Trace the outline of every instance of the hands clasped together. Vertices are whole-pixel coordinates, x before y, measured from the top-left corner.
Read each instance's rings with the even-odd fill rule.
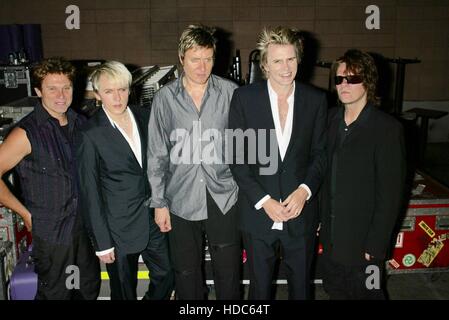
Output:
[[[301,213],[304,207],[306,200],[308,196],[308,192],[304,188],[300,187],[293,192],[282,202],[277,201],[273,199],[270,199],[265,202],[262,207],[270,218],[272,220],[275,222],[285,222],[291,219],[298,217]]]

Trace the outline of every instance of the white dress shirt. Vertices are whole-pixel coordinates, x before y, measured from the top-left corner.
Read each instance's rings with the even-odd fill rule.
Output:
[[[142,168],[142,158],[141,141],[136,121],[132,112],[128,106],[125,112],[127,112],[131,120],[132,126],[132,133],[133,131],[132,137],[129,137],[123,129],[110,117],[103,105],[103,109],[113,127],[119,130],[128,143],[140,165]],[[114,251],[114,247],[96,253],[97,256],[102,256]]]
[[[281,159],[283,162],[290,141],[293,127],[294,100],[295,86],[295,82],[293,82],[293,88],[292,92],[287,99],[288,109],[287,117],[284,126],[284,130],[282,130],[279,114],[278,99],[278,95],[274,90],[268,78],[267,83],[272,114],[275,127],[276,135],[277,140]],[[263,205],[267,200],[271,199],[271,195],[266,195],[254,206],[257,210],[261,209]],[[273,229],[283,230],[283,222],[274,222],[272,228]],[[302,184],[298,187],[302,187],[308,192],[308,196],[307,201],[311,196],[311,191],[307,185]],[[282,202],[282,199],[279,200]]]

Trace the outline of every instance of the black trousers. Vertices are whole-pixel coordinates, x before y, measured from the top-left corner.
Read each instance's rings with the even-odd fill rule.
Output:
[[[323,286],[325,290],[329,295],[331,300],[383,300],[386,298],[383,290],[384,280],[384,265],[383,261],[376,260],[368,261],[365,264],[352,266],[346,266],[334,261],[325,254],[323,257]],[[373,270],[379,270],[378,274],[374,274]],[[377,280],[378,286],[375,285]]]
[[[208,219],[200,221],[188,221],[172,214],[171,217],[172,229],[169,233],[171,255],[175,272],[176,294],[178,300],[201,300],[206,298],[205,282],[203,278],[204,254],[204,234],[207,236],[210,254],[217,300],[240,299],[240,277],[241,257],[240,234],[237,228],[237,214],[235,206],[224,216],[208,192],[207,201]]]
[[[87,234],[83,230],[75,234],[70,244],[65,245],[59,244],[53,244],[41,239],[37,236],[33,234],[33,249],[32,254],[35,265],[35,270],[38,276],[38,288],[35,300],[93,300],[97,299],[100,289],[101,284],[99,260],[96,256]],[[77,274],[75,267],[79,272],[79,282],[76,280]],[[80,286],[77,290],[77,282]]]
[[[246,251],[250,282],[248,300],[268,300],[272,299],[272,287],[275,265],[279,257],[279,252],[282,251],[282,259],[285,266],[289,296],[289,300],[304,300],[309,298],[310,281],[310,277],[309,273],[310,265],[308,261],[307,254],[310,250],[306,250],[306,242],[304,237],[290,237],[286,231],[269,230],[262,238],[249,233],[243,233],[244,247]]]
[[[105,264],[110,278],[111,300],[136,300],[137,296],[136,292],[137,286],[138,259],[140,254],[149,271],[150,282],[148,290],[143,298],[146,300],[158,300],[169,299],[174,286],[174,277],[168,251],[168,243],[166,234],[162,233],[152,217],[150,219],[150,238],[147,247],[142,252],[130,253],[123,252],[120,247],[115,247],[115,262],[111,264]]]

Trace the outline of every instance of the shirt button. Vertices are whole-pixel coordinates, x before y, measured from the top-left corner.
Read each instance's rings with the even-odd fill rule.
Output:
[[[343,129],[346,131],[348,131],[348,128]]]
[[[203,179],[200,179],[200,182],[203,182]]]

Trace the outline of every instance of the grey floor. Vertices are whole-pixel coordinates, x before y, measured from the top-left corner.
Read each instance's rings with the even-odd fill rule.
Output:
[[[447,272],[425,273],[399,274],[389,275],[387,278],[387,293],[390,300],[449,300],[449,269]],[[322,284],[318,283],[314,285],[314,300],[328,300],[328,296],[324,290]],[[287,285],[283,284],[276,285],[276,300],[286,300],[288,296]],[[99,299],[109,299],[109,283],[107,280],[102,282],[100,297]],[[142,297],[146,291],[149,281],[147,280],[139,280],[137,291],[138,297]],[[215,294],[213,285],[208,285],[209,291],[209,300],[215,300]],[[244,284],[243,289],[246,294],[248,286]]]

